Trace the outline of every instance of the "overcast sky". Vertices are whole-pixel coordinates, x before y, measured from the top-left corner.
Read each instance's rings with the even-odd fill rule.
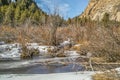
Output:
[[[37,3],[40,8],[42,8],[42,10],[48,13],[53,13],[55,8],[55,6],[60,15],[64,17],[66,19],[70,17],[71,18],[72,18],[79,15],[83,12],[87,5],[89,0],[36,0]]]

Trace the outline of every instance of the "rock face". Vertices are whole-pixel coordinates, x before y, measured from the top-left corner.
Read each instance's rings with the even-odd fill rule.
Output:
[[[101,20],[106,12],[107,13],[110,15],[110,20],[113,20],[120,21],[120,0],[90,0],[88,5],[86,9],[80,17],[84,16],[85,17],[89,17],[93,20]]]

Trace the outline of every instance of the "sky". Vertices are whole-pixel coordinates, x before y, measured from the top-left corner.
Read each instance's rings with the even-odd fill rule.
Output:
[[[89,0],[34,0],[38,3],[37,4],[41,9],[49,14],[50,14],[56,11],[58,13],[63,17],[64,17],[64,19],[72,18],[79,15],[84,11],[88,4]]]

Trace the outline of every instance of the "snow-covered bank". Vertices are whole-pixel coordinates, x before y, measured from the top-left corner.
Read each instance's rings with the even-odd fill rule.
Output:
[[[21,44],[17,43],[13,43],[15,44],[4,44],[0,45],[0,60],[5,59],[10,59],[8,60],[15,59],[17,59],[15,58],[20,59],[20,56],[22,52],[22,48]],[[50,52],[52,50],[56,48],[57,47],[49,46],[40,45],[37,43],[26,43],[27,48],[30,49],[38,49],[39,51],[39,55],[42,56],[46,56],[50,55],[48,54],[50,49]],[[72,56],[70,57],[75,56],[81,56],[76,52],[78,51],[64,51],[64,55],[69,56],[67,57]]]
[[[20,52],[21,48],[19,44],[20,43],[16,43],[12,44],[6,44],[0,45],[0,59],[5,58],[5,59],[9,59],[20,58]]]
[[[20,48],[22,48],[21,44],[17,43],[13,43],[15,44],[4,44],[0,45],[0,60],[5,59],[10,59],[8,60],[13,59],[20,58],[21,52],[22,54],[22,49]],[[48,48],[53,49],[53,47],[49,46],[44,46],[40,45],[42,46],[38,45],[38,43],[27,43],[26,45],[28,49],[38,49],[41,56],[42,55],[46,55],[48,52]]]
[[[85,71],[83,72],[76,72],[78,73],[74,72],[66,73],[61,73],[47,74],[32,74],[34,75],[30,74],[25,74],[27,75],[23,74],[16,74],[4,75],[0,75],[0,80],[92,80],[91,76],[95,74],[95,72]]]

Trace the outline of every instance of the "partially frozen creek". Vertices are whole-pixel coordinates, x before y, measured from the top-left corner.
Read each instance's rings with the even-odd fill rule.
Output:
[[[40,52],[40,56],[34,57],[33,59],[25,60],[21,60],[20,57],[21,48],[19,44],[17,43],[13,44],[6,44],[0,45],[0,74],[6,74],[4,73],[11,74],[40,74],[57,73],[70,72],[81,71],[82,69],[82,67],[81,66],[76,64],[77,65],[73,68],[73,67],[75,64],[73,64],[75,59],[80,56],[74,51],[66,51],[67,57],[53,57],[55,58],[45,56],[43,56],[47,54],[47,50],[48,46],[40,46],[36,43],[29,43],[30,47],[29,45],[28,48],[38,48]]]

